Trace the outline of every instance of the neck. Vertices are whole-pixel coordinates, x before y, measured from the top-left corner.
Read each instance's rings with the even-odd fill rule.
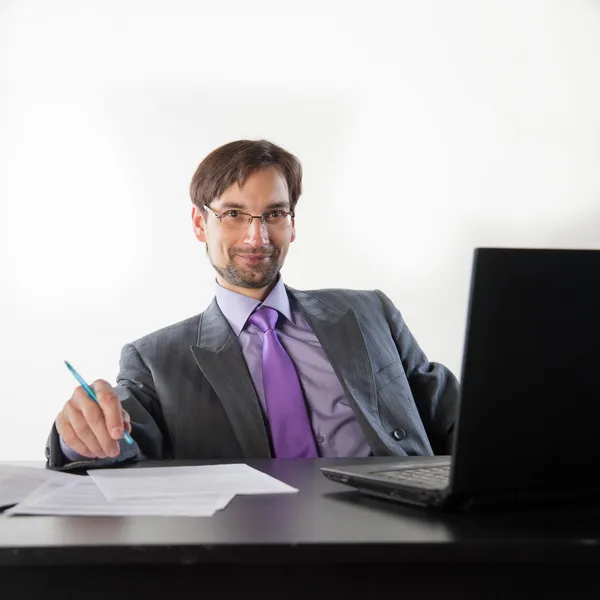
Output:
[[[257,300],[261,302],[264,301],[276,284],[279,278],[277,278],[268,286],[261,288],[253,288],[239,287],[231,284],[226,281],[218,274],[216,278],[219,285],[226,289]]]

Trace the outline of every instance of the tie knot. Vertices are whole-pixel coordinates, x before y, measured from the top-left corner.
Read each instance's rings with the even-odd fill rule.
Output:
[[[270,329],[274,329],[278,319],[279,314],[276,309],[263,306],[249,317],[249,322],[256,326],[264,333]]]

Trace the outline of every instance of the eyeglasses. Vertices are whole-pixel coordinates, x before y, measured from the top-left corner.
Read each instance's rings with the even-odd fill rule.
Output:
[[[235,209],[228,210],[219,215],[205,204],[205,208],[213,214],[219,221],[223,228],[235,230],[241,230],[249,227],[254,219],[258,219],[270,229],[279,229],[289,226],[294,216],[294,212],[289,212],[278,209],[268,211],[259,216],[255,216]]]

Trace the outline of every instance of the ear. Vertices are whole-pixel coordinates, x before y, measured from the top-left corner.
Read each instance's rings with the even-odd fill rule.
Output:
[[[291,236],[290,243],[291,243],[296,239],[295,220],[296,219],[292,218],[291,225]]]
[[[202,242],[206,242],[206,231],[205,210],[201,208],[200,209],[197,205],[193,205],[192,212],[192,218],[193,228],[195,236],[198,240]]]

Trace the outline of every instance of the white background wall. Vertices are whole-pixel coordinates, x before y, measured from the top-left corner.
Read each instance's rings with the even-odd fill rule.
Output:
[[[0,459],[41,459],[49,426],[76,384],[61,362],[69,359],[88,380],[102,377],[114,382],[121,345],[139,336],[203,310],[213,296],[214,280],[202,246],[192,236],[188,184],[197,165],[212,148],[235,139],[264,137],[286,147],[300,158],[305,170],[305,192],[298,205],[297,236],[283,273],[287,284],[300,288],[339,286],[383,290],[395,301],[430,360],[442,361],[460,375],[472,249],[479,245],[594,247],[600,246],[600,3],[589,0],[326,1],[136,1],[0,0]]]

